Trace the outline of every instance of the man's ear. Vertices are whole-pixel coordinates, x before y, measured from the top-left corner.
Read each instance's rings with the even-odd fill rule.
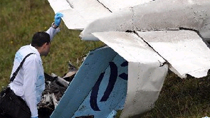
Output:
[[[49,45],[47,42],[43,44],[42,47],[44,48],[48,45]]]
[[[52,42],[46,42],[46,45],[48,45]]]

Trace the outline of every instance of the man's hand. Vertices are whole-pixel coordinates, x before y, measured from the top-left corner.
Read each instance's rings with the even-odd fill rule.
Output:
[[[61,21],[61,17],[63,17],[63,14],[61,13],[56,13],[54,19],[54,23],[58,28],[59,26]]]

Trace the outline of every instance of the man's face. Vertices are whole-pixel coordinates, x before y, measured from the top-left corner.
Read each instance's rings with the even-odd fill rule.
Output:
[[[41,56],[47,56],[50,50],[51,43],[45,43],[41,48],[41,54],[40,52]]]

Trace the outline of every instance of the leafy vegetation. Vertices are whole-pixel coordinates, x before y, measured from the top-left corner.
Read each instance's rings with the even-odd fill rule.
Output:
[[[40,31],[46,30],[50,26],[53,21],[54,17],[54,13],[49,4],[47,0],[2,0],[0,6],[0,29],[1,27],[0,36],[0,87],[5,86],[9,83],[9,78],[13,64],[13,61],[15,53],[21,46],[26,45],[30,43],[31,38],[35,32]],[[148,112],[142,115],[141,117],[146,118],[150,117],[153,118],[160,118],[167,117],[171,118],[175,117],[184,118],[200,118],[206,116],[210,116],[210,106],[209,102],[210,96],[209,92],[210,90],[210,79],[207,78],[209,77],[197,79],[190,77],[186,79],[181,79],[174,74],[170,72],[167,77],[164,84],[163,88],[160,94],[159,98],[155,104],[155,108]],[[90,42],[82,41],[79,37],[80,31],[74,31],[67,29],[67,28],[62,21],[61,26],[61,32],[56,35],[53,40],[50,53],[47,57],[42,57],[45,71],[47,73],[55,73],[60,76],[61,76],[68,71],[68,60],[78,67],[80,66],[82,57],[86,54],[91,50],[104,44],[100,42]]]

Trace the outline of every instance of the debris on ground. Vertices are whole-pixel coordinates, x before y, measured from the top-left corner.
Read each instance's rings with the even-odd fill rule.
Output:
[[[69,84],[72,80],[78,69],[69,62],[69,71],[62,77],[59,76],[54,73],[53,73],[50,75],[46,73],[45,74],[45,89],[42,95],[42,99],[40,103],[38,105],[39,118],[49,118],[51,114],[54,110],[58,104],[62,96],[67,88]]]

